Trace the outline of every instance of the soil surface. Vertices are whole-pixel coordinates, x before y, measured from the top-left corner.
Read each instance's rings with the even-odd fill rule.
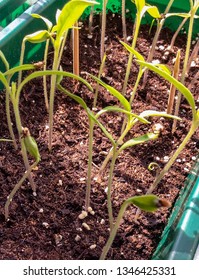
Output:
[[[55,100],[53,143],[52,153],[48,152],[48,115],[45,109],[43,93],[42,80],[38,79],[25,87],[20,101],[20,110],[23,126],[28,127],[38,144],[41,156],[41,161],[33,174],[34,179],[37,186],[37,197],[33,196],[28,180],[22,186],[15,196],[10,207],[10,221],[5,223],[4,210],[6,198],[25,172],[20,150],[15,151],[11,143],[1,142],[0,149],[0,260],[17,259],[25,260],[34,259],[64,259],[69,260],[98,259],[109,236],[109,227],[107,209],[107,198],[106,191],[108,176],[108,166],[103,175],[102,182],[98,183],[94,179],[111,145],[99,128],[95,127],[94,133],[93,164],[93,175],[91,197],[91,205],[95,214],[90,214],[82,221],[78,217],[84,207],[87,171],[88,153],[88,119],[86,113],[77,103],[58,91]],[[157,140],[125,150],[118,158],[115,168],[112,189],[112,201],[115,218],[123,201],[131,196],[145,194],[155,177],[155,172],[149,171],[148,166],[151,162],[157,162],[162,168],[172,153],[179,145],[187,133],[190,126],[191,116],[191,111],[187,103],[183,98],[180,111],[181,120],[175,133],[171,133],[172,121],[164,118],[150,118],[151,125],[136,125],[127,136],[125,140],[138,136],[150,130],[153,124],[157,122],[163,124],[165,129]],[[153,214],[141,213],[138,225],[134,221],[136,207],[129,207],[125,213],[116,237],[108,254],[107,258],[116,260],[131,259],[150,259],[157,246],[172,209],[161,209]],[[106,65],[102,77],[103,81],[121,91],[128,59],[128,53],[118,41],[122,38],[121,17],[109,15],[107,22],[106,42],[107,54]],[[198,152],[199,144],[199,131],[197,131],[168,173],[163,179],[154,193],[174,203]],[[133,111],[137,114],[150,109],[161,111],[165,111],[167,106],[169,84],[149,71],[148,81],[144,89],[139,86],[133,106]],[[80,71],[86,71],[97,76],[99,72],[100,62],[100,26],[99,19],[95,18],[92,38],[88,38],[88,29],[86,21],[80,32]],[[180,47],[182,51],[181,70],[186,42],[186,36],[181,36],[177,38],[173,53],[165,57],[164,52],[171,40],[172,34],[168,29],[164,29],[160,37],[154,59],[158,59],[172,68],[176,52]],[[100,119],[116,139],[119,137],[123,120],[123,115],[110,113],[105,115]],[[137,43],[137,50],[146,58],[155,32],[155,27],[149,35],[149,26],[142,26]],[[79,85],[68,79],[64,79],[63,85],[72,92],[82,97],[91,109],[94,94],[80,83]],[[118,101],[100,86],[97,106],[98,110],[109,105],[118,105]],[[1,138],[9,138],[5,115],[4,93],[1,97],[0,110],[1,123],[0,132]],[[62,66],[64,70],[72,71],[72,52],[69,44],[63,54]],[[129,98],[135,82],[139,66],[134,62],[132,66],[126,97]],[[196,101],[196,106],[199,106],[199,83],[195,82],[191,89]],[[198,70],[198,65],[194,65],[186,80],[188,86]],[[133,24],[129,20],[127,24],[128,36],[132,34]],[[95,87],[95,82],[84,73],[82,75]],[[49,55],[48,67],[51,67],[52,51]],[[89,226],[89,230],[82,225],[83,221]],[[132,37],[128,37],[131,44]]]

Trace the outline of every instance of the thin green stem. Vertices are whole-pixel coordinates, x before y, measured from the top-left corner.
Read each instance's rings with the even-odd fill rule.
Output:
[[[19,65],[22,65],[24,61],[25,50],[25,46],[26,40],[23,40],[22,43],[21,47],[21,51]],[[18,76],[18,87],[21,83],[22,77],[22,71],[19,71]]]
[[[26,170],[29,170],[30,166],[29,164],[28,157],[25,145],[21,138],[22,132],[22,127],[21,120],[19,112],[19,105],[18,100],[13,100],[13,105],[15,117],[16,123],[17,128],[19,136],[19,140],[21,147],[21,151],[22,155]],[[32,189],[34,194],[35,192],[36,194],[36,186],[32,177],[31,173],[27,175]]]
[[[190,51],[191,45],[192,34],[194,21],[194,17],[198,7],[196,8],[191,10],[191,14],[190,18],[188,34],[186,48],[185,56],[184,61],[182,73],[180,81],[183,85],[184,84],[187,70],[188,63]],[[179,114],[179,110],[181,102],[182,94],[179,92],[178,91],[178,96],[175,108],[175,113],[174,113],[177,117]]]
[[[109,161],[113,155],[113,147],[109,150],[108,154],[103,162],[101,167],[100,168],[100,173],[99,171],[100,177],[102,173],[106,167]],[[118,140],[117,141],[118,145],[120,145],[123,141],[124,138],[127,134],[131,128],[131,126],[128,122],[128,124],[126,124],[126,128],[125,129],[122,133]]]
[[[122,91],[122,94],[125,95],[127,87],[129,77],[132,63],[133,58],[134,54],[130,52],[128,62],[126,70],[125,78]],[[130,46],[134,49],[136,45],[138,35],[141,21],[140,15],[137,15],[136,18],[135,27],[135,31],[133,35],[133,39],[132,46]]]
[[[120,225],[121,220],[124,214],[126,209],[129,205],[130,203],[126,201],[122,204],[122,205],[119,212],[114,226],[110,233],[109,239],[108,240],[106,244],[103,249],[102,253],[100,257],[100,260],[105,260],[105,259],[110,248],[116,235],[118,229]]]
[[[85,210],[87,211],[90,206],[90,202],[91,184],[91,180],[92,164],[92,160],[93,142],[93,136],[94,122],[93,120],[89,118],[89,141],[88,158],[88,163],[87,180],[86,192],[85,205]]]
[[[100,80],[105,64],[106,59],[106,55],[105,53],[101,63],[99,72],[98,77]],[[93,108],[96,108],[98,96],[99,87],[99,83],[97,83],[95,92],[93,104]]]
[[[9,216],[9,206],[12,201],[14,196],[21,186],[25,180],[26,179],[31,175],[31,171],[35,168],[38,163],[37,161],[35,162],[34,162],[24,174],[22,178],[20,180],[15,186],[9,195],[6,202],[5,207],[5,217],[6,221],[8,220]]]
[[[124,42],[128,43],[127,42],[127,36],[126,21],[126,11],[125,0],[122,0],[122,21],[123,35]]]
[[[49,110],[48,92],[47,91],[47,78],[45,74],[43,77],[44,94],[45,103],[47,111]],[[43,70],[46,71],[47,67],[47,59],[49,47],[50,40],[49,38],[46,42],[46,44],[44,54],[44,66]]]
[[[10,91],[9,93],[8,89],[6,89],[6,114],[8,127],[11,138],[13,141],[14,148],[17,149],[17,145],[15,136],[13,130],[11,118],[10,111]]]
[[[111,191],[112,183],[114,174],[114,170],[115,164],[118,154],[116,150],[117,146],[116,146],[114,147],[113,148],[113,154],[111,163],[109,173],[108,183],[107,192],[107,198],[108,212],[109,218],[110,230],[112,231],[114,223],[113,212],[112,208]]]
[[[157,27],[155,35],[153,40],[152,45],[147,58],[147,62],[151,62],[154,56],[155,48],[157,44],[158,39],[163,26],[166,18],[163,17],[160,21],[158,19],[157,23]],[[175,0],[170,0],[164,12],[165,16],[168,13],[174,1]],[[144,87],[146,83],[148,74],[148,70],[146,70],[144,74],[142,87]]]
[[[51,85],[50,94],[49,111],[49,140],[48,147],[51,152],[52,146],[52,142],[53,128],[53,124],[54,106],[54,100],[55,96],[56,84],[57,75],[54,75],[54,73],[51,77]],[[59,65],[58,63],[59,53],[59,49],[55,48],[54,55],[53,67],[52,70],[58,70]]]
[[[147,194],[154,192],[153,191],[157,186],[164,176],[169,170],[170,168],[173,164],[181,152],[189,141],[192,136],[195,132],[198,127],[199,123],[198,120],[197,122],[193,122],[193,123],[188,133],[178,148],[174,153],[168,162],[162,170],[157,177],[154,182],[149,189],[148,188]]]
[[[103,5],[102,16],[102,20],[101,35],[101,43],[100,52],[100,56],[101,62],[104,56],[105,48],[105,39],[106,23],[106,8],[108,0],[103,0]]]

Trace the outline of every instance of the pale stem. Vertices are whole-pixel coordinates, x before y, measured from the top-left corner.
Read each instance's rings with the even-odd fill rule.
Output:
[[[19,104],[18,100],[13,100],[13,105],[15,116],[16,124],[19,136],[19,140],[21,147],[21,151],[24,163],[26,170],[28,170],[30,169],[29,160],[28,162],[28,157],[25,145],[21,138],[22,132],[22,127],[21,120],[19,112]],[[31,173],[27,175],[32,189],[36,194],[36,186],[32,177]]]
[[[178,28],[174,34],[171,41],[170,46],[167,48],[170,49],[172,50],[175,43],[175,41],[180,31],[187,20],[188,18],[185,17],[182,21]]]
[[[92,34],[92,29],[93,21],[94,9],[94,5],[92,6],[91,7],[89,18],[89,34]]]
[[[21,51],[19,65],[22,65],[24,60],[25,50],[25,45],[26,41],[24,40],[23,39],[21,47]],[[22,71],[19,71],[18,76],[18,87],[21,83],[22,77]]]
[[[125,201],[122,205],[119,212],[114,226],[110,233],[109,239],[108,240],[106,244],[103,249],[102,253],[100,257],[100,260],[105,260],[106,257],[109,250],[112,245],[113,241],[114,240],[121,221],[123,216],[126,209],[129,205],[131,203],[129,203]]]
[[[126,13],[125,0],[122,0],[122,22],[123,34],[124,42],[128,43],[127,42],[127,36],[126,21]]]
[[[183,85],[185,80],[186,75],[188,62],[190,50],[191,44],[192,34],[193,28],[194,18],[196,11],[196,9],[192,10],[191,9],[191,13],[189,26],[187,42],[185,55],[183,67],[180,83],[181,82]],[[178,96],[175,108],[175,113],[173,113],[177,116],[179,115],[179,111],[181,100],[182,95],[179,91],[178,94]]]
[[[12,201],[14,196],[21,186],[25,180],[26,179],[31,175],[31,171],[35,168],[38,163],[37,161],[35,162],[34,162],[24,174],[22,178],[20,180],[15,186],[8,197],[5,205],[5,218],[7,222],[9,215],[9,206]]]
[[[92,163],[92,159],[93,141],[93,136],[94,122],[93,120],[89,118],[89,141],[88,158],[88,163],[87,180],[86,190],[85,207],[86,212],[90,206],[90,201],[91,185],[91,181]]]
[[[130,52],[128,62],[126,70],[125,78],[122,91],[122,94],[125,95],[127,87],[129,77],[132,63],[133,57],[134,56],[132,52],[131,54]],[[132,46],[130,46],[134,49],[135,48],[138,35],[140,26],[141,19],[140,16],[137,15],[136,19],[135,28],[135,33],[134,31]]]
[[[115,164],[118,154],[116,150],[116,146],[114,147],[113,148],[113,155],[110,167],[109,174],[107,190],[107,198],[108,212],[109,218],[110,230],[112,231],[114,223],[113,213],[112,209],[111,192],[111,188],[114,174],[114,170]]]
[[[44,94],[45,103],[47,111],[49,111],[49,103],[48,99],[47,84],[47,78],[45,74],[43,77]],[[46,71],[47,67],[47,59],[49,47],[50,39],[47,39],[44,53],[44,65],[43,70]]]
[[[192,123],[191,127],[188,133],[178,148],[174,153],[168,162],[159,174],[155,179],[155,180],[151,186],[149,188],[146,194],[148,194],[152,193],[157,186],[160,182],[164,176],[169,170],[177,158],[188,142],[192,136],[195,132],[198,127],[198,123],[197,122],[193,122],[195,123]],[[135,220],[137,220],[141,211],[142,210],[138,209],[137,210],[135,217]]]
[[[54,100],[55,96],[56,84],[57,75],[52,75],[51,78],[51,85],[50,94],[49,111],[49,140],[48,147],[51,152],[52,146],[52,142],[53,128],[53,124],[54,106]],[[53,69],[51,70],[58,70],[59,64],[58,66],[59,49],[55,48],[54,57],[53,65]]]
[[[13,141],[14,148],[17,149],[17,145],[15,136],[13,130],[11,118],[10,111],[10,89],[9,91],[7,87],[6,90],[6,114],[8,127],[11,138]]]
[[[101,35],[101,43],[100,52],[100,56],[101,62],[104,56],[105,48],[105,39],[106,23],[106,7],[108,0],[103,0],[103,5],[102,16],[102,20]]]
[[[175,96],[176,88],[173,84],[171,84],[170,89],[168,101],[167,110],[167,114],[172,114],[173,110],[174,100]],[[178,50],[176,57],[176,58],[173,71],[173,77],[178,80],[179,71],[180,61],[180,50]]]
[[[163,26],[165,21],[165,18],[162,18],[159,23],[159,20],[158,19],[157,26],[157,27],[155,35],[153,40],[152,45],[147,58],[147,62],[151,62],[153,58],[158,39]],[[164,12],[165,16],[168,13],[174,1],[175,0],[170,0]],[[142,87],[144,87],[146,83],[148,74],[148,69],[147,69],[144,74]]]
[[[78,23],[77,21],[74,25],[73,32],[73,73],[77,75],[79,75],[79,34]]]

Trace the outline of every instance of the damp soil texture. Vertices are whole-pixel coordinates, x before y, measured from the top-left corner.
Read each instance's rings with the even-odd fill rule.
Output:
[[[53,147],[52,152],[48,152],[48,114],[45,109],[42,83],[42,79],[36,79],[28,84],[23,91],[20,102],[20,110],[23,126],[28,127],[37,142],[41,156],[41,160],[37,169],[32,172],[37,188],[37,196],[34,197],[27,179],[15,196],[10,207],[10,221],[5,223],[4,212],[4,207],[7,197],[15,185],[24,174],[24,166],[20,151],[13,148],[12,143],[0,142],[0,259],[5,260],[53,259],[70,260],[98,259],[109,236],[109,228],[107,206],[107,185],[109,164],[104,173],[101,182],[96,182],[95,178],[104,159],[111,146],[109,141],[97,126],[94,131],[91,202],[94,213],[90,214],[82,221],[78,217],[84,207],[88,158],[88,134],[89,130],[87,113],[74,101],[57,90],[55,100],[55,105],[53,139]],[[180,116],[182,120],[178,123],[176,133],[171,133],[172,121],[164,118],[150,118],[151,124],[146,126],[137,124],[127,136],[126,140],[140,135],[149,131],[154,123],[161,123],[165,129],[157,140],[128,149],[121,153],[116,162],[112,190],[113,213],[116,217],[123,201],[131,196],[145,194],[147,190],[154,180],[156,174],[148,169],[148,165],[152,162],[156,162],[162,168],[179,145],[189,130],[191,118],[191,109],[183,98],[180,109]],[[126,211],[115,239],[106,259],[120,260],[127,259],[150,259],[157,246],[172,209],[162,209],[153,214],[141,213],[138,224],[134,222],[136,207],[129,207]],[[109,15],[107,21],[106,42],[106,64],[102,76],[103,81],[121,91],[128,59],[128,53],[119,42],[122,38],[121,17]],[[199,141],[199,132],[197,131],[168,173],[161,181],[154,193],[174,203],[194,161],[198,153]],[[165,111],[167,106],[169,84],[150,71],[145,88],[139,86],[132,106],[133,112],[138,114],[145,110]],[[98,75],[100,66],[100,25],[99,18],[94,18],[92,39],[88,34],[88,24],[84,21],[80,31],[80,71]],[[182,56],[181,65],[182,69],[186,40],[186,35],[181,35],[177,38],[173,52],[165,57],[165,50],[171,41],[172,33],[164,28],[159,39],[154,59],[158,59],[172,68],[176,52],[180,47]],[[104,115],[100,120],[116,139],[119,137],[123,120],[123,115],[110,113]],[[86,87],[66,78],[62,83],[67,89],[84,99],[88,106],[92,109],[93,95]],[[155,27],[149,35],[150,26],[142,26],[140,31],[136,49],[146,58],[155,32]],[[100,86],[97,106],[97,110],[110,105],[118,105],[118,101]],[[0,111],[1,121],[0,132],[1,138],[9,138],[5,115],[4,94],[1,94]],[[72,53],[70,41],[66,46],[61,64],[64,70],[72,72]],[[126,96],[128,99],[135,83],[139,66],[133,61]],[[190,88],[199,107],[199,85],[197,80]],[[189,86],[198,69],[197,62],[191,69],[185,83]],[[131,44],[132,37],[133,23],[129,21],[127,25],[128,39]],[[95,88],[95,82],[84,73],[80,75],[87,79]],[[49,55],[48,67],[51,68],[52,51]],[[89,228],[82,225],[83,221]]]

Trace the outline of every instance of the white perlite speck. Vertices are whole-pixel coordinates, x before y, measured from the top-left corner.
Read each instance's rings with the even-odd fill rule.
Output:
[[[90,230],[90,226],[88,224],[84,223],[82,223],[82,225],[85,229],[89,231]]]
[[[88,213],[86,211],[82,211],[82,212],[78,217],[79,219],[83,219],[87,217]]]

